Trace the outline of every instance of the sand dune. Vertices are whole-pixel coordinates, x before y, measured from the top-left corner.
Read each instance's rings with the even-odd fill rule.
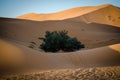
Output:
[[[45,21],[39,22],[35,21],[23,20],[13,19],[1,18],[0,21],[0,29],[1,39],[4,38],[12,45],[14,44],[14,46],[18,47],[21,51],[22,56],[23,56],[27,57],[22,60],[26,59],[26,60],[22,62],[26,62],[27,65],[25,65],[28,69],[28,67],[32,69],[45,70],[53,69],[70,68],[88,67],[99,66],[111,66],[118,65],[120,64],[119,51],[118,52],[120,44],[108,47],[108,45],[111,45],[116,43],[120,43],[120,36],[119,38],[120,32],[120,28],[112,26],[94,23],[89,23],[89,24],[82,22],[76,22],[68,20],[58,21]],[[42,42],[39,42],[37,38],[40,37],[44,36],[45,32],[45,31],[50,30],[48,31],[61,30],[65,30],[69,31],[69,35],[72,36],[76,37],[85,44],[86,49],[88,49],[89,50],[81,50],[80,52],[66,53],[59,54],[40,52],[41,51],[31,49],[27,47],[30,43],[29,42],[33,41],[37,43],[39,47],[39,44]],[[91,48],[96,48],[94,49],[90,49]]]
[[[6,70],[10,68],[15,69],[13,68],[19,67],[22,63],[23,65],[23,60],[24,62],[23,58],[24,59],[22,55],[22,50],[19,49],[19,48],[8,42],[0,39],[0,70],[1,72],[5,70],[6,68]]]
[[[47,79],[63,79],[63,75],[64,76],[66,80],[75,79],[85,80],[90,79],[88,80],[99,79],[112,80],[119,79],[120,67],[120,22],[119,24],[120,20],[119,18],[120,14],[120,9],[114,6],[110,5],[103,5],[99,6],[85,7],[71,9],[66,11],[48,14],[36,14],[34,13],[28,14],[18,17],[19,19],[4,18],[0,18],[0,70],[0,80],[3,79],[7,80],[12,79],[24,79],[33,80],[37,78],[46,80]],[[46,53],[38,48],[41,43],[42,42],[38,40],[38,37],[44,37],[46,31],[59,31],[62,30],[67,30],[69,34],[71,37],[75,37],[82,42],[85,46],[85,48],[79,51],[71,52]],[[4,71],[10,72],[12,71],[11,75],[12,73],[13,75],[13,71],[25,73],[28,72],[28,74],[22,75],[23,76],[17,74],[12,76],[1,75],[3,74],[1,72],[5,72]],[[38,45],[32,49],[27,46],[29,46],[31,41],[35,42]],[[40,72],[41,73],[36,73],[36,72]],[[74,74],[74,78],[72,77]],[[92,75],[91,77],[89,76]]]
[[[89,7],[85,7],[75,8],[68,10],[67,10],[60,12],[48,14],[42,14],[30,13],[20,16],[19,16],[16,18],[23,19],[27,19],[30,20],[28,19],[33,20],[43,21],[46,20],[61,20],[69,18],[75,17],[79,15],[87,13],[91,11],[95,10],[94,7],[90,6]],[[97,10],[99,8],[98,6]],[[66,15],[67,14],[69,15]]]
[[[13,71],[14,69],[18,72],[7,74],[7,75],[2,73],[2,75],[0,72],[0,78],[1,80],[14,79],[16,80],[23,79],[33,80],[42,79],[46,80],[51,79],[59,80],[60,79],[64,80],[65,79],[69,80],[74,79],[87,79],[91,80],[96,79],[101,79],[110,80],[110,79],[114,80],[119,79],[119,74],[120,66],[119,68],[120,62],[120,53],[117,51],[112,49],[118,47],[119,51],[120,49],[120,44],[112,45],[108,47],[104,47],[93,49],[80,51],[76,52],[66,53],[57,53],[59,54],[51,53],[44,53],[44,54],[40,52],[18,44],[9,40],[6,40],[2,39],[1,41],[0,39],[0,43],[4,43],[4,45],[3,50],[4,48],[7,49],[0,53],[5,55],[4,56],[4,61],[2,62],[0,64],[2,63],[6,64],[3,66]],[[9,53],[6,55],[3,53],[7,53],[5,52],[10,50],[7,50],[9,49],[8,45],[13,47],[12,51],[11,49],[10,51],[11,53]],[[17,60],[20,56],[18,57],[18,53],[22,54],[22,61]],[[7,56],[9,56],[9,61],[15,61],[14,63],[10,64],[12,62],[6,63]],[[14,52],[17,54],[11,55],[11,54],[12,52]],[[8,66],[12,65],[12,67],[11,68]],[[16,48],[18,49],[15,51],[13,49],[17,49]],[[20,67],[16,67],[15,65],[19,66]],[[20,61],[21,62],[23,63],[21,65]],[[0,55],[0,59],[2,58]],[[112,48],[109,47],[113,46],[112,47]],[[24,55],[24,59],[23,57]],[[15,58],[16,56],[17,58]],[[13,66],[14,65],[14,68]]]
[[[119,26],[120,28],[120,10],[119,8],[109,4],[103,4],[105,5],[96,6],[80,7],[67,10],[55,13],[47,14],[40,14],[30,13],[17,17],[20,19],[34,20],[38,21],[53,20],[62,20],[71,18],[75,18],[71,20],[76,21],[83,21],[87,23],[91,23],[93,22],[105,24],[116,26]]]
[[[5,64],[10,65],[10,64],[8,64],[12,62],[7,63],[7,59],[9,61],[16,61],[11,64],[11,65],[20,65],[24,68],[22,69],[28,70],[26,69],[33,70],[40,70],[38,71],[44,70],[59,69],[63,69],[84,67],[92,67],[99,66],[97,67],[106,66],[116,66],[120,65],[120,53],[118,51],[114,50],[111,48],[106,46],[106,47],[97,48],[88,50],[84,50],[75,52],[67,53],[57,53],[59,54],[51,53],[43,53],[36,50],[33,50],[29,48],[22,45],[18,44],[17,43],[5,40],[1,40],[2,43],[6,42],[7,43],[3,45],[6,46],[1,49],[5,49],[3,48],[7,49],[2,51],[1,54],[4,54],[4,58],[1,63],[5,63]],[[119,47],[117,48],[120,49],[120,44],[115,44],[113,48]],[[10,46],[14,45],[16,47],[11,47],[14,48],[9,50],[9,47],[6,45],[10,45]],[[14,51],[17,47],[19,50]],[[10,53],[6,53],[7,51],[12,52]],[[18,53],[21,54],[21,58],[18,54]],[[23,64],[19,63],[21,62],[25,62]],[[9,57],[9,58],[7,57],[8,55]],[[19,57],[19,58],[17,57],[18,55]],[[15,55],[10,55],[13,54]],[[18,63],[20,64],[15,64]],[[10,44],[7,44],[8,43]],[[16,57],[18,58],[15,58]]]
[[[120,32],[120,28],[119,28],[112,26],[102,24],[94,23],[90,23],[88,24],[84,22],[77,22],[68,20],[58,21],[43,21],[41,22],[37,21],[21,20],[17,19],[13,19],[1,18],[0,21],[0,32],[3,36],[17,41],[24,45],[28,46],[32,40],[38,44],[38,47],[41,42],[38,39],[38,37],[44,37],[45,32],[49,30],[49,31],[53,31],[58,30],[56,31],[62,30],[66,30],[68,31],[70,36],[76,37],[84,44],[85,44],[86,49],[95,48],[110,45],[118,43],[120,43],[120,37],[119,39]],[[88,37],[89,35],[89,39]]]

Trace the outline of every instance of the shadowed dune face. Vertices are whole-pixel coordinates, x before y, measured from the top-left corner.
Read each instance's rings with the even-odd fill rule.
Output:
[[[33,21],[22,20],[12,19],[5,19],[1,18],[0,21],[0,32],[1,36],[12,39],[15,41],[19,42],[24,45],[28,46],[32,40],[33,41],[36,42],[38,45],[39,46],[41,42],[41,41],[38,40],[38,37],[44,37],[46,31],[53,31],[57,30],[58,31],[63,30],[67,30],[70,36],[75,37],[76,37],[84,44],[86,49],[95,48],[103,46],[111,45],[112,44],[119,43],[120,41],[120,36],[119,38],[120,32],[120,28],[119,28],[112,26],[100,24],[92,23],[86,24],[88,23],[72,21],[68,20],[58,21],[45,21],[41,22]]]
[[[0,38],[0,70],[8,69],[12,68],[13,69],[17,67],[22,65],[23,64],[23,60],[24,58],[22,52],[22,50],[19,50],[21,49],[12,44],[7,41],[1,40]]]
[[[87,23],[91,23],[93,22],[98,23],[111,25],[115,26],[120,27],[120,10],[119,8],[112,5],[106,4],[104,5],[96,6],[80,7],[67,10],[60,12],[48,14],[41,14],[29,13],[18,17],[19,19],[23,19],[32,20],[39,21],[54,20],[62,20],[72,18],[73,21],[82,21]]]

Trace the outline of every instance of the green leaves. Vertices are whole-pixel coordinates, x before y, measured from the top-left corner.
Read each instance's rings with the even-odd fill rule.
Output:
[[[52,31],[54,32],[46,31],[46,33],[45,38],[37,38],[39,39],[43,41],[43,42],[40,46],[39,48],[43,49],[45,52],[56,52],[60,50],[67,51],[74,51],[85,47],[83,46],[85,45],[81,44],[82,43],[75,38],[70,38],[68,35],[68,31],[62,30],[64,31]]]

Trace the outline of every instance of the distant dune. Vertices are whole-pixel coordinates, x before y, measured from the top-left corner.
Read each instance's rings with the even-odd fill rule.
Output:
[[[64,75],[64,77],[73,76],[73,74],[75,78],[71,77],[67,78],[67,80],[73,79],[74,80],[80,78],[78,79],[85,80],[96,80],[96,78],[107,80],[114,80],[118,78],[119,80],[120,66],[120,22],[120,18],[119,20],[120,14],[120,8],[116,7],[112,5],[106,4],[107,5],[93,6],[84,7],[69,9],[71,10],[67,10],[60,12],[48,14],[37,14],[33,13],[27,14],[20,16],[16,19],[8,18],[0,18],[0,71],[0,79],[6,80],[12,79],[25,79],[31,77],[32,77],[31,80],[35,80],[36,76],[37,77],[47,80],[46,77],[49,79],[52,79],[56,77],[56,75],[58,76],[56,79],[61,76],[60,80]],[[44,37],[46,31],[59,31],[62,30],[67,30],[69,34],[71,37],[75,37],[82,42],[85,46],[85,48],[81,50],[73,52],[59,52],[55,53],[49,52],[47,53],[42,50],[38,48],[41,43],[42,42],[38,40],[38,37]],[[15,74],[14,76],[9,76],[5,77],[7,73],[4,76],[3,74],[6,70],[6,72],[10,71],[13,75],[13,71],[25,73],[28,72],[28,74],[22,75],[23,76],[16,74],[18,78],[16,78]],[[27,46],[29,46],[31,41],[35,42],[37,45],[36,47],[32,49]],[[94,77],[87,77],[91,75]],[[51,76],[47,75],[51,73]],[[44,77],[40,76],[44,74]],[[9,77],[11,78],[6,78]]]
[[[115,26],[119,26],[120,28],[120,8],[114,6],[109,4],[103,4],[105,5],[96,6],[80,7],[67,10],[55,13],[47,14],[42,14],[30,13],[20,16],[19,16],[16,18],[22,19],[33,20],[38,21],[53,20],[62,20],[70,18],[75,18],[71,20],[78,21],[83,21],[87,23],[91,23],[93,22],[98,23],[107,24]]]

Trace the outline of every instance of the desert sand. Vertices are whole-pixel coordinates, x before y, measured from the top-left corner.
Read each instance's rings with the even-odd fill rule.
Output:
[[[10,80],[22,80],[20,79],[25,80],[119,80],[120,78],[120,67],[116,66],[114,67],[105,67],[99,68],[101,67],[93,68],[88,68],[72,69],[67,69],[59,70],[55,71],[57,70],[45,71],[41,72],[29,73],[22,74],[12,75],[8,75],[6,79],[6,76],[0,75],[0,76],[2,80],[7,80],[5,79]]]
[[[0,18],[0,71],[1,69],[0,78],[1,80],[12,79],[17,80],[21,79],[26,80],[97,80],[102,80],[100,79],[107,80],[119,80],[120,74],[120,22],[119,24],[120,19],[116,19],[115,21],[109,21],[108,18],[109,15],[112,15],[112,17],[116,18],[120,16],[120,12],[119,8],[112,5],[105,5],[90,7],[85,7],[75,8],[61,12],[50,14],[28,14],[21,16],[20,15],[17,19],[7,18]],[[85,44],[85,48],[81,50],[73,52],[63,52],[53,53],[49,52],[47,53],[42,50],[38,49],[38,48],[41,43],[42,42],[38,40],[38,37],[44,37],[46,31],[57,31],[63,30],[67,30],[69,34],[71,37],[75,37],[79,40],[84,44]],[[31,41],[35,42],[38,45],[32,49],[27,46],[29,46]],[[65,15],[68,14],[67,16]]]
[[[41,42],[38,39],[38,37],[44,37],[46,31],[53,31],[57,30],[58,31],[63,30],[67,30],[70,36],[73,37],[77,37],[80,41],[86,45],[86,49],[88,49],[100,47],[109,45],[118,43],[120,42],[120,38],[118,37],[120,34],[120,28],[115,26],[108,25],[95,23],[88,23],[90,24],[83,22],[79,22],[67,20],[58,21],[33,21],[25,20],[13,19],[1,18],[0,21],[1,22],[0,26],[1,30],[0,31],[2,35],[3,33],[3,37],[15,40],[19,42],[24,45],[28,46],[32,40],[38,44],[38,47]],[[88,37],[89,35],[89,39]]]
[[[94,6],[80,7],[71,9],[59,12],[48,14],[42,14],[30,13],[19,16],[18,15],[18,19],[23,19],[32,20],[39,21],[54,20],[62,20],[66,19],[75,18],[71,20],[76,21],[83,21],[87,23],[93,23],[91,22],[105,24],[116,26],[120,26],[119,21],[120,23],[120,8],[114,6],[109,4],[105,4],[103,5],[98,6]]]

